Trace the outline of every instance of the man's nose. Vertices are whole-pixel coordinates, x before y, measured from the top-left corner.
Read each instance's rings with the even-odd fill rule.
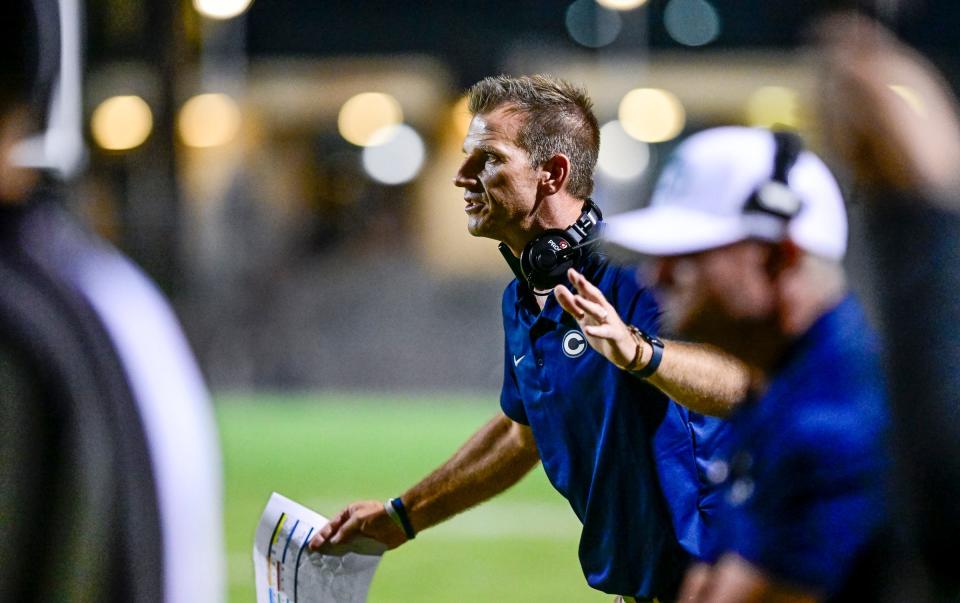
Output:
[[[476,171],[472,166],[470,160],[468,159],[462,163],[455,176],[453,182],[455,186],[467,189],[473,188],[477,186],[478,182]]]

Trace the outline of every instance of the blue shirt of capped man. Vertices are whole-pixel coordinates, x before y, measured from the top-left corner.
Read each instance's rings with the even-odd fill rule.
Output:
[[[717,530],[706,547],[705,560],[715,564],[724,554],[733,553],[790,583],[800,585],[838,600],[861,599],[874,588],[859,575],[849,575],[857,557],[867,548],[876,547],[886,510],[884,496],[886,464],[885,437],[887,420],[884,389],[877,342],[858,302],[851,295],[822,317],[792,345],[764,393],[745,402],[731,418],[734,434],[728,449],[719,454],[709,472],[726,489]]]
[[[503,293],[503,317],[506,340],[501,408],[510,419],[531,427],[545,472],[555,488],[566,497],[583,526],[579,550],[581,565],[589,585],[606,592],[665,597],[675,592],[690,556],[698,557],[720,501],[720,490],[706,478],[706,467],[728,431],[723,420],[698,414],[673,402],[653,386],[614,365],[589,346],[576,320],[550,296],[541,311],[526,284],[514,279]],[[627,322],[650,334],[657,334],[660,311],[650,290],[639,283],[635,270],[611,264],[605,256],[593,252],[576,267],[615,306]]]

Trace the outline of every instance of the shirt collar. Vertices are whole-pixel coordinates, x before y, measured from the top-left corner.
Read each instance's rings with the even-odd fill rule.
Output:
[[[517,278],[516,303],[521,310],[531,314],[539,314],[536,320],[549,320],[557,324],[564,323],[574,327],[578,326],[575,319],[564,311],[552,292],[546,296],[544,307],[540,310],[532,293],[525,282]],[[607,261],[606,256],[599,252],[593,252],[580,259],[574,267],[577,271],[582,273],[587,279],[596,284],[594,278]],[[575,290],[565,276],[561,283],[569,289]]]

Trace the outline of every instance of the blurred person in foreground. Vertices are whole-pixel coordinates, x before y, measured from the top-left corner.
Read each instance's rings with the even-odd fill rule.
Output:
[[[594,248],[601,213],[589,198],[599,145],[599,129],[587,94],[565,82],[544,76],[510,78],[503,76],[484,79],[469,91],[472,120],[464,142],[465,157],[453,183],[463,189],[469,233],[501,241],[501,251],[517,276],[505,289],[502,306],[506,339],[501,413],[479,430],[451,459],[396,499],[353,503],[335,517],[312,542],[313,548],[364,534],[395,548],[420,532],[509,488],[541,461],[548,477],[583,523],[579,554],[583,572],[591,587],[632,600],[673,599],[690,556],[698,556],[718,498],[701,471],[726,432],[723,422],[677,405],[651,384],[696,410],[723,415],[744,395],[750,376],[738,362],[709,348],[655,339],[660,312],[649,290],[636,280],[634,270],[615,266]],[[576,322],[567,316],[550,293],[555,285],[566,282],[567,266],[573,266],[593,279],[635,327],[629,372],[620,370],[589,348]]]
[[[0,601],[222,601],[224,584],[219,461],[211,409],[204,385],[172,313],[154,286],[119,253],[80,227],[64,209],[65,189],[37,170],[22,168],[14,160],[21,141],[41,130],[60,59],[58,6],[54,0],[4,0],[0,5],[0,542]]]
[[[765,601],[875,600],[880,584],[872,573],[882,556],[886,521],[885,482],[888,470],[885,399],[877,344],[859,302],[848,292],[841,262],[846,251],[847,223],[839,187],[826,167],[795,135],[740,127],[706,130],[683,141],[659,179],[649,207],[611,218],[605,235],[610,243],[632,253],[651,257],[649,269],[664,306],[666,327],[679,336],[719,346],[756,371],[749,395],[730,418],[731,441],[706,468],[709,477],[724,487],[723,506],[702,562],[689,570],[680,596],[683,601],[722,603]],[[570,275],[579,293],[558,287],[556,295],[571,314],[579,316],[589,343],[616,363],[631,346],[631,335],[603,294],[575,273]]]
[[[907,521],[898,523],[906,532],[896,548],[901,555],[896,574],[912,600],[960,601],[960,575],[954,565],[960,533],[960,318],[960,124],[955,96],[935,68],[918,53],[902,44],[877,21],[856,12],[835,13],[818,23],[819,49],[824,60],[820,120],[827,146],[847,165],[857,185],[858,200],[864,204],[885,345],[897,461],[896,491]]]

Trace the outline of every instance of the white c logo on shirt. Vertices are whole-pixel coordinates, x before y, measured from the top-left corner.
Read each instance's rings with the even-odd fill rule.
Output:
[[[576,330],[572,330],[565,334],[562,343],[562,351],[567,357],[574,358],[578,357],[584,353],[588,346],[582,333]]]

